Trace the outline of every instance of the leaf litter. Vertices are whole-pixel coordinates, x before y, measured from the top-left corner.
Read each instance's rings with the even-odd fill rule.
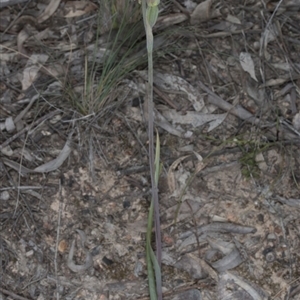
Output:
[[[192,298],[198,299],[282,299],[299,297],[298,281],[299,207],[299,74],[297,58],[299,43],[293,29],[297,30],[297,6],[281,1],[274,7],[271,1],[264,6],[257,1],[242,5],[235,0],[224,4],[213,1],[173,1],[162,4],[155,37],[161,44],[155,60],[155,122],[159,129],[162,147],[161,158],[164,168],[159,184],[162,211],[163,259],[163,283],[166,299]],[[125,15],[124,2],[115,0],[112,8],[104,1],[47,1],[40,4],[36,2],[9,1],[9,5],[2,6],[0,28],[1,39],[0,140],[1,207],[0,212],[2,264],[1,280],[4,284],[0,295],[22,296],[31,299],[65,298],[72,299],[147,299],[144,237],[149,196],[149,173],[147,169],[147,137],[145,125],[145,74],[143,61],[113,86],[114,94],[106,98],[105,105],[86,114],[77,107],[90,96],[94,101],[96,94],[89,93],[88,87],[97,88],[104,62],[112,53],[109,29],[121,26],[124,14],[131,24],[139,20],[138,3],[129,2],[129,13]],[[69,247],[76,232],[84,233],[85,244],[74,255],[74,266],[80,266],[89,252],[88,266],[79,274],[70,272],[68,264]],[[145,57],[142,42],[127,59],[132,62]],[[115,57],[118,62],[131,44],[122,43],[121,35],[120,55]],[[104,40],[97,54],[97,38]],[[93,70],[91,81],[87,81],[88,70]],[[198,159],[193,150],[203,158],[200,168]],[[104,16],[100,25],[97,10]],[[191,24],[187,20],[187,12],[191,14]],[[289,15],[288,25],[282,18]],[[182,157],[181,149],[188,149]],[[139,43],[145,37],[141,32]],[[164,31],[166,36],[157,36]]]

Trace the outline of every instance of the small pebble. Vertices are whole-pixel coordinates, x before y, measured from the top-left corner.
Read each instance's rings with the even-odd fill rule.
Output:
[[[276,240],[277,239],[275,234],[274,233],[270,233],[269,235],[268,233],[267,239],[270,240]]]
[[[30,251],[26,252],[25,256],[28,257],[32,256],[34,253],[34,251],[32,250],[28,250]]]
[[[10,198],[8,191],[4,191],[2,192],[1,192],[0,196],[0,200],[6,201],[9,200],[9,196]]]

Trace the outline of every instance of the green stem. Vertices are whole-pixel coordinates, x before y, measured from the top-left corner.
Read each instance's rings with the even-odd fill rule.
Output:
[[[160,224],[159,209],[158,194],[157,183],[155,180],[155,173],[154,150],[154,120],[153,97],[153,59],[152,55],[153,51],[153,38],[152,27],[156,21],[155,14],[157,18],[158,7],[147,7],[146,0],[142,0],[142,7],[143,17],[146,35],[147,44],[148,60],[148,83],[147,92],[148,110],[148,128],[149,150],[149,160],[151,180],[152,190],[152,200],[154,208],[155,226],[156,252],[156,258],[157,268],[161,269],[161,258],[162,254],[161,247],[161,239]],[[163,299],[162,298],[162,292],[161,279],[156,277],[156,286],[157,296],[159,300]],[[150,20],[151,21],[147,20],[149,15]],[[148,11],[148,17],[147,14],[147,9]],[[148,246],[151,248],[151,245]],[[153,269],[150,271],[153,272]]]

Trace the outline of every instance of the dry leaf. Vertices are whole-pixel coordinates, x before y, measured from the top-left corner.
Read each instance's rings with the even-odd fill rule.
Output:
[[[187,20],[188,18],[189,17],[185,14],[181,13],[172,13],[174,14],[169,14],[158,18],[157,22],[155,25],[156,28],[158,28],[162,29],[167,28],[173,25],[181,23]]]
[[[64,17],[68,18],[77,17],[85,14],[91,11],[97,10],[98,6],[93,3],[89,1],[68,1],[65,5],[64,9],[66,13],[65,13]]]
[[[234,24],[237,24],[241,25],[242,24],[240,20],[235,16],[229,14],[228,16],[227,14],[226,21],[227,21]]]
[[[253,300],[264,300],[268,299],[265,292],[261,289],[258,291],[250,284],[240,276],[235,275],[228,271],[219,274],[218,287],[219,295],[218,299],[225,299],[223,298],[235,300],[240,299],[251,296]]]
[[[276,28],[276,26],[270,25],[270,26],[266,28],[266,29],[262,34],[261,38],[260,39],[260,54],[262,54],[261,51],[263,51],[264,55],[264,57],[268,60],[270,59],[271,55],[268,53],[267,48],[268,43],[274,41],[278,35],[278,31]]]
[[[38,72],[42,66],[48,59],[48,55],[42,54],[33,54],[27,62],[26,66],[23,72],[22,87],[22,91],[26,91],[32,84],[35,80],[37,76]]]
[[[188,131],[186,132],[184,132],[184,130],[180,128],[173,128],[175,127],[171,125],[161,113],[156,110],[155,111],[155,122],[158,126],[162,128],[171,134],[172,134],[179,137],[184,137],[188,138],[191,137],[192,133]]]
[[[34,172],[38,172],[45,173],[53,171],[59,168],[67,158],[71,152],[70,141],[71,140],[68,140],[65,145],[64,147],[59,154],[58,157],[38,167],[33,170]]]
[[[67,250],[68,246],[68,242],[64,239],[60,241],[58,245],[58,251],[61,253],[63,253]]]
[[[231,252],[227,254],[222,258],[216,261],[211,263],[211,266],[220,273],[234,268],[240,265],[243,261],[242,257],[241,257],[240,253],[236,247],[234,247],[231,251]]]
[[[38,15],[37,22],[40,23],[41,23],[50,18],[57,9],[61,1],[62,0],[51,0],[51,1],[48,5],[44,11],[44,13],[43,11],[39,17]]]
[[[191,17],[191,24],[193,25],[201,23],[206,21],[210,19],[211,17],[211,8],[212,0],[207,0],[205,1],[200,3],[195,9],[192,13],[190,17]]]
[[[26,26],[25,25],[24,29],[23,29],[18,33],[17,38],[17,47],[19,52],[23,54],[26,54],[26,51],[24,47],[23,46],[24,42],[29,38],[30,34],[29,35],[27,28],[26,30]],[[1,60],[3,59],[1,56]]]
[[[15,170],[22,176],[26,175],[27,174],[32,173],[33,171],[25,167],[14,161],[8,159],[4,157],[3,156],[2,160],[4,164],[10,167]]]
[[[288,82],[292,79],[289,78],[279,78],[275,79],[270,79],[265,82],[265,83],[260,85],[259,88],[274,86],[284,84],[282,83]]]
[[[300,131],[300,113],[297,113],[293,118],[292,122],[295,129],[299,131]]]
[[[210,131],[212,130],[222,123],[225,119],[227,115],[227,113],[221,114],[206,114],[192,111],[188,111],[185,115],[183,115],[172,109],[164,109],[162,112],[163,116],[170,121],[174,123],[181,124],[186,124],[191,125],[195,128],[203,125],[209,122],[213,122],[214,123],[210,125],[209,130]]]
[[[216,30],[224,32],[234,32],[242,27],[239,25],[237,25],[228,21],[221,21],[221,22],[211,27],[210,26],[210,30]]]
[[[154,83],[158,86],[166,90],[170,89],[172,90],[183,91],[187,96],[188,100],[192,103],[194,108],[197,112],[202,110],[205,106],[204,100],[197,90],[189,83],[187,81],[180,77],[173,75],[156,72],[154,76]]]
[[[239,56],[240,63],[244,71],[250,74],[251,78],[258,82],[258,81],[255,74],[254,64],[250,54],[245,52],[241,52]]]
[[[198,174],[201,170],[205,168],[207,164],[205,163],[203,163],[202,159],[200,162],[200,160],[196,163],[195,170],[195,174]],[[199,159],[198,156],[197,158]]]
[[[171,193],[174,193],[176,191],[177,187],[175,175],[175,170],[181,162],[185,159],[191,155],[187,155],[179,158],[173,162],[168,171],[167,176],[167,180],[169,189]]]
[[[209,127],[207,131],[208,132],[212,131],[213,130],[219,126],[219,125],[223,123],[223,122],[226,118],[228,114],[226,113],[222,114],[220,114],[214,115],[217,117],[209,123]]]

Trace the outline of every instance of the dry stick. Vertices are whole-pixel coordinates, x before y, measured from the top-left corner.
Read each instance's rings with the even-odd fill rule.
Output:
[[[14,19],[8,26],[1,35],[1,39],[7,31],[19,20],[19,18],[23,13],[31,1],[32,0],[29,0],[24,6],[22,9]],[[27,2],[23,0],[13,0],[15,1],[10,1],[3,3],[5,4],[0,3],[0,8],[2,8],[6,6],[10,6],[16,4],[24,2]],[[8,3],[10,4],[6,5],[4,5]]]
[[[213,92],[200,81],[198,81],[199,85],[201,89],[208,93],[209,97],[208,98],[208,102],[215,105],[220,108],[228,112],[245,121],[246,122],[253,124],[259,127],[269,127],[268,130],[276,137],[277,133],[275,128],[271,128],[272,124],[272,123],[265,121],[262,124],[262,120],[256,117],[249,112],[241,106],[235,107],[229,103],[224,100]],[[288,138],[295,140],[296,137],[299,141],[299,136],[297,136],[284,128],[282,125],[281,128],[284,132],[286,140]]]
[[[20,296],[18,296],[18,295],[14,293],[4,289],[0,287],[0,292],[2,292],[4,294],[8,295],[14,299],[19,300],[30,300],[30,299]]]
[[[207,98],[209,102],[224,110],[229,112],[245,121],[252,123],[256,125],[260,122],[260,119],[259,119],[255,117],[249,112],[243,108],[241,107],[235,107],[221,98],[204,85],[200,80],[199,83],[199,87],[207,93],[212,97]]]
[[[8,0],[10,1],[5,1],[4,4],[2,0],[0,3],[0,8],[3,8],[8,6],[12,6],[18,4],[22,4],[20,3],[29,2],[27,3],[31,2],[27,0]]]
[[[179,110],[179,106],[174,102],[158,88],[154,86],[153,88],[155,93],[161,98],[168,104],[173,108],[177,110]]]

